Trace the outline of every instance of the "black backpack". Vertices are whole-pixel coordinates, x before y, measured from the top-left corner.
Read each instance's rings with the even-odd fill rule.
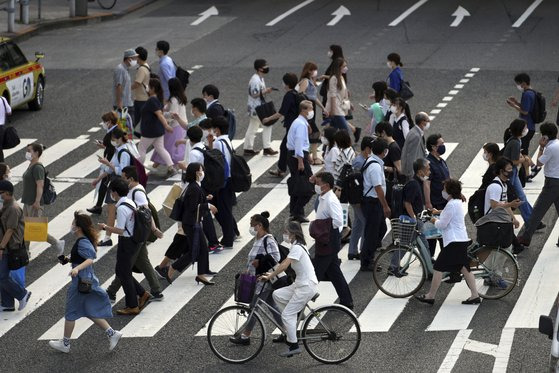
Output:
[[[204,157],[204,164],[205,176],[201,183],[202,187],[206,192],[215,193],[224,187],[225,183],[225,156],[217,149],[209,149],[193,148],[203,153]]]
[[[229,127],[228,136],[231,141],[235,136],[236,132],[236,127],[237,123],[235,113],[233,109],[224,109],[224,116],[228,121],[228,129]]]
[[[126,231],[131,235],[132,240],[136,243],[140,244],[146,242],[152,232],[152,214],[150,209],[142,206],[135,208],[130,204],[125,202],[121,204],[133,210],[134,218],[134,227],[133,232],[129,232],[125,226]]]
[[[153,220],[157,229],[160,229],[160,223],[157,209],[153,205],[149,199],[146,192],[142,190],[138,189],[137,189],[133,191],[132,195],[132,199],[135,203],[134,199],[136,192],[140,191],[144,193],[146,196],[147,201],[148,199],[148,207],[152,215]],[[154,232],[151,231],[151,226],[150,228],[150,234],[147,240],[147,241],[152,243],[156,241],[157,239]]]
[[[547,114],[546,107],[546,100],[542,93],[531,89],[531,90],[535,95],[535,100],[533,108],[530,114],[535,124],[543,122],[546,118]]]
[[[375,163],[379,164],[374,159],[370,162],[366,161],[359,171],[353,169],[351,173],[349,173],[345,179],[344,185],[342,188],[347,190],[348,203],[353,204],[361,204],[364,195],[363,180],[363,172],[368,168],[370,164]]]
[[[249,190],[251,186],[252,180],[252,175],[249,167],[245,159],[241,156],[235,154],[235,153],[227,142],[223,140],[219,140],[225,144],[230,153],[231,157],[231,185],[234,192],[245,192]]]
[[[494,180],[485,188],[480,188],[469,198],[468,203],[468,214],[471,220],[474,224],[482,217],[485,215],[485,197],[486,191],[488,186],[495,183],[500,184],[498,181]]]
[[[41,164],[38,164],[43,168],[45,176],[44,181],[43,189],[43,193],[41,199],[41,203],[44,205],[49,205],[55,202],[55,201],[57,197],[57,193],[53,184],[48,176],[49,173],[47,172],[45,167]]]
[[[183,86],[183,89],[186,89],[189,83],[189,79],[191,74],[186,70],[180,66],[178,66],[173,62],[175,66],[176,70],[175,77],[180,81],[182,86]]]

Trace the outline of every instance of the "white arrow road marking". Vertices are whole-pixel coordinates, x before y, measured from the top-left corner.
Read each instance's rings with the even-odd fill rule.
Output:
[[[199,14],[200,17],[196,20],[191,23],[191,26],[196,26],[200,24],[210,17],[218,15],[219,13],[216,7],[214,6],[211,7],[205,11]]]
[[[308,5],[314,1],[315,0],[307,0],[292,8],[286,12],[280,15],[271,21],[266,24],[266,26],[273,26],[278,23],[285,18],[302,8]]]
[[[452,17],[456,17],[452,23],[451,22],[450,27],[458,27],[466,16],[470,16],[470,14],[466,9],[461,6],[459,6],[456,10],[452,15]]]
[[[517,28],[521,26],[524,22],[532,13],[543,1],[544,0],[535,0],[526,10],[520,17],[512,26],[512,27]]]
[[[333,16],[335,16],[328,24],[327,22],[327,26],[333,26],[337,24],[343,17],[347,15],[347,16],[351,15],[351,12],[344,6],[340,6],[337,10],[332,13]]]
[[[406,18],[420,7],[425,4],[428,0],[420,0],[411,7],[408,9],[397,18],[388,25],[393,27],[396,26]]]

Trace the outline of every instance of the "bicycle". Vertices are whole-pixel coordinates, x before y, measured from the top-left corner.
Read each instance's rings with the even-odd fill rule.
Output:
[[[266,337],[266,327],[263,321],[262,316],[274,324],[285,337],[286,330],[274,320],[270,313],[281,314],[270,305],[259,297],[253,308],[239,302],[235,305],[226,307],[215,313],[209,322],[207,334],[208,342],[213,353],[224,362],[239,364],[248,362],[257,356],[262,350]],[[307,304],[300,313],[297,321],[298,339],[302,341],[306,350],[315,360],[327,364],[340,364],[353,356],[359,347],[361,339],[361,332],[359,323],[354,313],[344,306],[336,304],[321,306],[314,309]],[[244,330],[246,325],[252,317],[256,321],[250,336],[251,343],[247,345],[234,344],[229,341],[230,337],[239,337]],[[314,301],[319,297],[318,292],[310,301]],[[308,309],[309,313],[304,316],[304,309]],[[302,321],[302,329],[298,329]]]
[[[398,219],[391,219],[393,243],[378,255],[374,262],[374,266],[377,270],[373,274],[374,282],[382,292],[391,297],[400,298],[410,297],[421,289],[427,277],[434,271],[429,250],[422,242],[415,222],[403,222]],[[519,265],[516,259],[510,252],[500,247],[490,247],[473,242],[467,249],[467,254],[470,261],[470,270],[474,275],[478,292],[481,298],[488,299],[499,299],[511,292],[518,280]],[[428,222],[431,216],[424,210],[419,217],[423,222]],[[430,239],[440,238],[440,235],[426,237]],[[443,274],[443,280],[448,279],[449,273]]]
[[[108,10],[113,8],[116,4],[117,0],[97,0],[97,2],[102,9]]]

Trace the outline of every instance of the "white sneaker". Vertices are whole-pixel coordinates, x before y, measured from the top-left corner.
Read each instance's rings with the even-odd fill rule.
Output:
[[[59,240],[56,245],[57,251],[57,256],[63,255],[65,247],[65,240]]]
[[[61,340],[60,340],[55,340],[49,341],[49,346],[61,352],[65,353],[69,353],[70,349],[70,345],[66,346],[61,338]]]
[[[115,330],[113,336],[111,337],[109,337],[110,346],[109,347],[109,351],[111,351],[115,348],[122,336],[123,335],[122,332],[118,331]]]
[[[239,242],[244,238],[240,235],[239,235],[235,237],[234,242]]]
[[[23,299],[19,301],[19,304],[18,311],[22,311],[26,306],[32,293],[29,291],[27,291],[27,292]]]

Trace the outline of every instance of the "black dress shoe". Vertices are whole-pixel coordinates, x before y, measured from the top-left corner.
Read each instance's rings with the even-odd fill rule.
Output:
[[[341,304],[351,310],[353,310],[354,306],[354,304],[353,303],[349,304]]]
[[[480,304],[481,302],[481,301],[480,297],[477,297],[472,299],[468,299],[460,303],[467,305]]]
[[[523,245],[525,247],[529,247],[530,245],[530,241],[529,241],[522,236],[518,236],[517,238],[518,244]]]
[[[525,250],[525,246],[521,244],[513,246],[512,251],[512,253],[516,255],[520,253]]]
[[[537,231],[541,230],[546,228],[546,225],[542,222],[540,222],[537,227],[536,230]]]
[[[229,340],[231,343],[239,345],[250,345],[250,338],[243,338],[240,336],[236,337],[230,337]]]
[[[112,238],[107,240],[102,240],[98,242],[97,246],[100,247],[109,246],[113,246]]]
[[[416,296],[418,295],[414,296],[418,301],[432,305],[434,305],[434,299],[429,299],[425,297],[425,295]]]
[[[86,209],[89,213],[94,214],[100,215],[102,212],[102,207],[98,206],[94,206],[94,207]]]
[[[357,128],[356,126],[354,135],[355,143],[358,143],[361,135],[362,129],[358,127]]]
[[[348,260],[360,260],[360,254],[358,253],[356,254],[348,254]]]
[[[286,343],[286,339],[285,335],[281,334],[280,335],[274,338],[273,338],[272,342],[275,343]]]
[[[360,269],[361,272],[373,272],[376,270],[371,266],[361,266]]]

